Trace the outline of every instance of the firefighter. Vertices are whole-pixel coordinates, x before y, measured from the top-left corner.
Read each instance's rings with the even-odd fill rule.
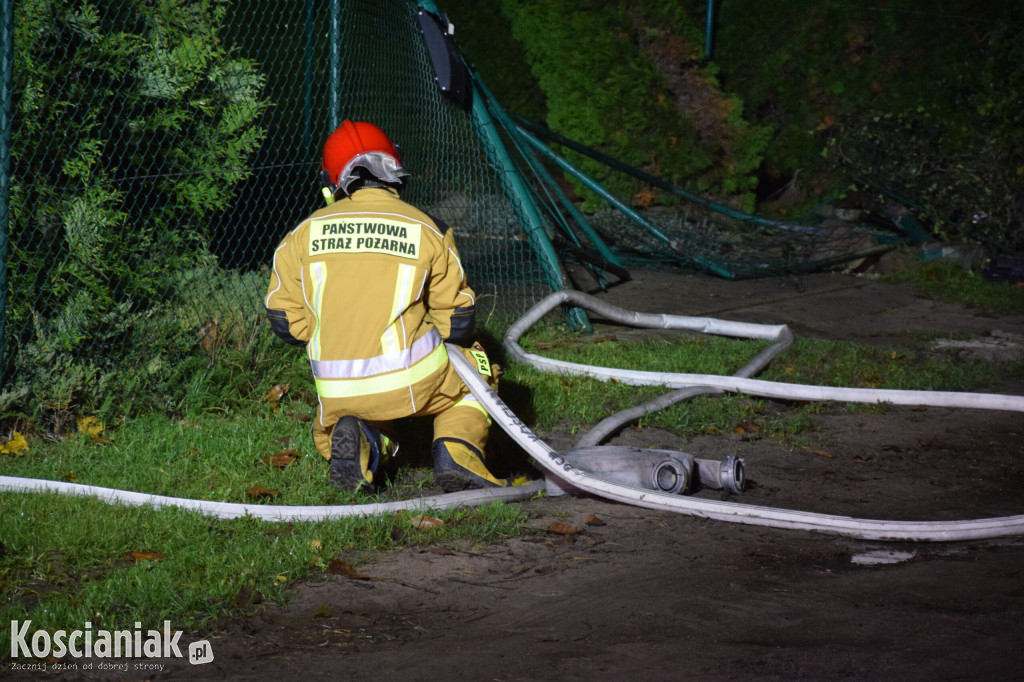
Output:
[[[408,175],[397,148],[380,128],[368,122],[346,120],[328,137],[324,145],[321,177],[327,206],[314,212],[287,234],[275,251],[266,304],[271,330],[289,344],[306,346],[319,398],[312,430],[315,447],[330,463],[330,482],[344,489],[376,489],[380,484],[382,466],[398,451],[390,421],[409,416],[433,416],[432,456],[436,482],[447,492],[508,484],[492,475],[483,460],[491,419],[451,366],[444,342],[458,344],[494,388],[497,384],[498,366],[490,364],[479,344],[474,344],[475,294],[468,284],[450,226],[402,201],[399,194]]]

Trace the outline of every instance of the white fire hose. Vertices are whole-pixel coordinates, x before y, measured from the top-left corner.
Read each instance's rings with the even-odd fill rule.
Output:
[[[779,383],[749,379],[793,340],[786,325],[773,326],[690,317],[639,313],[624,310],[577,291],[564,290],[546,297],[507,331],[504,344],[513,359],[542,369],[615,380],[634,385],[662,385],[678,390],[604,421],[582,439],[580,444],[593,446],[623,423],[696,395],[737,391],[756,396],[794,400],[828,400],[1024,411],[1024,396],[967,393],[836,388]],[[497,500],[523,500],[545,489],[562,491],[567,487],[626,504],[720,520],[770,527],[816,531],[872,540],[950,541],[1024,535],[1024,516],[941,522],[910,522],[861,519],[702,499],[623,484],[587,473],[548,446],[507,407],[457,348],[449,346],[449,357],[457,372],[492,417],[544,470],[548,478],[520,486],[474,490],[394,502],[353,505],[296,506],[230,503],[162,496],[58,481],[0,476],[0,491],[45,492],[94,497],[109,503],[154,507],[175,506],[220,518],[252,517],[268,521],[316,521],[416,510],[441,509],[478,505]],[[517,342],[523,332],[556,307],[568,303],[582,307],[611,320],[636,327],[686,330],[737,337],[771,339],[775,341],[733,377],[620,370],[587,366],[544,358],[525,352]]]
[[[544,481],[535,481],[523,486],[471,490],[385,503],[373,503],[349,505],[268,505],[221,502],[173,497],[58,481],[5,476],[0,476],[0,491],[31,492],[45,492],[96,498],[104,502],[129,506],[178,507],[217,518],[228,519],[248,516],[270,522],[315,522],[357,516],[371,516],[397,512],[401,510],[420,511],[476,506],[498,500],[513,501],[525,499],[545,489]]]
[[[578,291],[564,290],[547,296],[510,327],[503,342],[512,359],[538,368],[637,385],[661,385],[679,389],[679,396],[737,390],[750,395],[793,400],[826,400],[1024,411],[1024,396],[967,393],[838,388],[790,384],[749,379],[745,376],[725,377],[713,375],[663,373],[600,368],[550,359],[525,352],[517,342],[523,332],[556,307],[567,304],[579,306],[613,321],[638,327],[687,330],[737,337],[771,339],[776,341],[738,374],[749,374],[761,367],[793,339],[787,327],[725,321],[703,318],[629,312]],[[1024,534],[1024,515],[960,521],[916,522],[862,519],[695,498],[623,485],[590,475],[576,467],[536,436],[492,391],[460,353],[449,354],[459,374],[495,420],[542,466],[558,487],[563,481],[576,489],[613,500],[642,507],[768,527],[820,531],[870,540],[947,541],[1000,537]]]

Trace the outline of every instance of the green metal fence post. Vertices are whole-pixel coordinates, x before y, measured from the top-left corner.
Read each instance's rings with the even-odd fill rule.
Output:
[[[503,173],[513,195],[513,203],[521,207],[520,217],[524,222],[524,229],[550,285],[556,291],[567,287],[559,258],[545,231],[540,211],[531,193],[522,178],[501,138],[495,123],[491,117],[483,97],[478,88],[472,83],[472,103],[470,113],[474,121],[476,130],[491,163]],[[572,308],[569,314],[571,325],[576,328],[591,329],[590,323],[584,311],[579,308]],[[440,14],[433,0],[419,0],[419,6],[429,12]]]
[[[715,4],[714,0],[708,0],[706,10],[705,41],[705,52],[704,56],[706,60],[711,60],[713,52],[713,44],[715,24]]]
[[[313,93],[314,79],[313,75],[314,21],[315,16],[313,0],[306,0],[304,10],[304,45],[303,66],[304,70],[303,93],[303,117],[302,148],[303,154],[315,154],[313,142]]]
[[[528,189],[523,182],[499,135],[479,92],[474,88],[473,92],[472,113],[491,160],[505,174],[517,201],[521,205],[527,222],[525,229],[541,259],[550,284],[557,290],[564,287],[559,260],[549,240],[545,231],[538,207]]]
[[[564,206],[602,257],[610,263],[623,268],[623,264],[593,229],[583,214],[570,202],[566,199]],[[497,101],[491,94],[485,85],[474,72],[473,77],[474,86],[481,90],[490,105],[489,110],[493,112],[495,117],[511,137],[523,135]],[[560,194],[560,198],[565,198],[558,185],[539,161],[534,166],[532,157],[528,155],[530,150],[524,149],[522,155],[525,160],[539,173],[552,188]]]
[[[340,4],[343,0],[332,0],[330,14],[330,63],[329,67],[330,81],[329,85],[330,91],[330,130],[332,131],[340,125],[340,111],[341,93],[340,89],[341,67],[341,9]]]
[[[2,369],[5,358],[5,341],[7,282],[7,257],[8,245],[10,178],[12,112],[13,50],[13,0],[2,0],[0,23],[0,369]],[[4,384],[4,377],[0,374],[0,389]]]

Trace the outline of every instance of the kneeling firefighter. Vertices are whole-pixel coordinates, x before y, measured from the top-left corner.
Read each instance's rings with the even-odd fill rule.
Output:
[[[467,282],[450,227],[399,199],[407,175],[397,148],[380,128],[372,123],[345,121],[325,140],[321,177],[328,206],[317,210],[287,234],[275,251],[266,304],[271,328],[285,342],[306,347],[316,385],[318,403],[312,432],[317,450],[330,461],[330,481],[343,489],[377,488],[382,465],[398,451],[389,421],[408,416],[433,416],[432,456],[436,482],[446,491],[508,484],[492,475],[483,460],[491,419],[450,365],[444,341],[458,344],[495,388],[499,368],[490,365],[482,348],[473,342],[476,297]]]

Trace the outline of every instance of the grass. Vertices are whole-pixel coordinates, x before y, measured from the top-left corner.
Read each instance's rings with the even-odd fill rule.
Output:
[[[113,429],[104,430],[96,438],[81,433],[57,442],[38,442],[27,456],[16,458],[5,468],[10,475],[51,478],[55,475],[66,480],[87,482],[92,485],[126,488],[161,495],[236,502],[252,502],[246,495],[246,489],[258,485],[282,491],[275,503],[299,504],[350,503],[354,498],[328,485],[325,478],[325,461],[302,443],[308,440],[308,425],[288,416],[276,414],[201,415],[171,420],[161,415],[149,415],[125,421]],[[263,462],[265,458],[288,450],[305,453],[282,469]]]
[[[993,313],[1004,315],[1024,315],[1024,288],[1007,282],[988,281],[978,273],[951,262],[914,260],[909,260],[903,266],[892,271],[882,278],[887,283],[911,284],[919,294],[939,301],[983,308]]]
[[[176,627],[204,628],[214,626],[230,615],[244,612],[261,602],[280,602],[287,585],[298,579],[315,578],[331,569],[331,560],[342,556],[354,564],[362,553],[406,545],[466,539],[485,543],[519,531],[520,517],[517,507],[500,504],[437,513],[445,525],[421,530],[407,513],[318,523],[266,523],[251,518],[216,520],[176,508],[159,510],[108,505],[92,499],[42,494],[0,493],[1,525],[6,550],[0,560],[4,602],[0,609],[4,622],[31,620],[33,629],[80,629],[87,620],[102,629],[129,629],[139,620],[145,629],[160,629],[165,618]],[[0,629],[0,651],[10,652],[9,631]]]
[[[91,499],[43,494],[1,493],[0,506],[0,622],[33,620],[33,628],[78,629],[87,621],[103,629],[159,628],[166,619],[178,628],[214,630],[227,618],[251,612],[258,603],[280,604],[295,581],[321,578],[340,560],[356,565],[373,551],[426,543],[485,543],[523,532],[525,517],[518,506],[501,503],[435,513],[444,524],[424,530],[403,513],[316,523],[268,523],[252,519],[218,520],[175,508],[155,509],[112,506]],[[25,429],[31,449],[18,455],[0,454],[0,474],[76,482],[163,495],[232,502],[306,505],[362,503],[415,497],[433,481],[427,464],[406,452],[391,486],[375,496],[338,491],[327,483],[327,465],[312,446],[308,425],[314,396],[306,361],[295,349],[261,343],[220,352],[216,362],[201,362],[192,373],[186,396],[161,413],[130,417],[103,414],[106,424],[84,422],[78,430],[72,412],[54,410],[48,428]],[[1024,362],[1010,366],[964,361],[930,348],[930,338],[907,338],[899,345],[884,348],[801,338],[772,362],[759,378],[806,384],[936,390],[993,390],[1001,375],[1024,372]],[[679,333],[670,337],[587,337],[542,324],[521,339],[531,352],[587,364],[688,373],[732,374],[768,343]],[[543,431],[559,424],[586,425],[666,392],[662,389],[542,373],[527,366],[511,365],[503,378],[502,396],[525,422]],[[761,437],[796,443],[813,427],[813,414],[827,409],[885,409],[865,406],[799,405],[734,395],[699,398],[647,416],[640,424],[662,427],[685,438],[744,429]],[[901,277],[928,285],[935,298],[955,297],[968,290],[991,311],[1018,311],[1022,292],[930,265]],[[291,389],[276,405],[262,399],[276,383],[288,383]],[[282,468],[264,460],[289,449],[301,455]],[[0,652],[9,653],[9,630],[0,627]],[[255,485],[272,492],[273,497],[252,497]]]

